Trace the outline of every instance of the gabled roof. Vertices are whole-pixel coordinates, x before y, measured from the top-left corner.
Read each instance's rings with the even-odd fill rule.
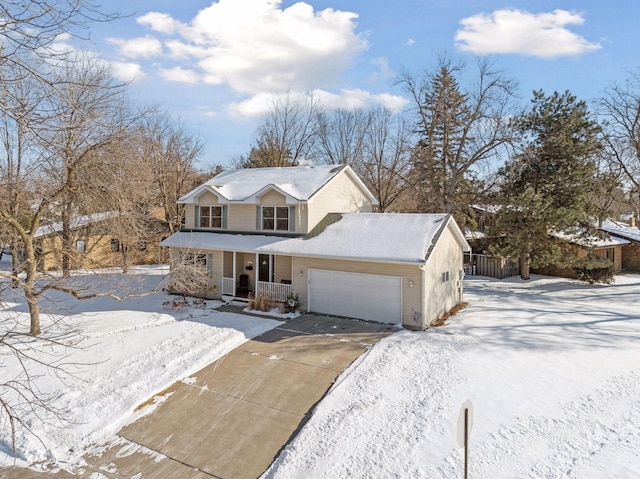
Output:
[[[73,218],[71,222],[71,228],[76,229],[110,219],[115,217],[119,214],[116,212],[99,212],[101,213],[96,213]],[[36,231],[35,238],[38,238],[51,235],[62,231],[63,227],[62,222],[58,222],[40,226]]]
[[[224,202],[238,202],[249,203],[258,202],[259,197],[272,190],[281,193],[292,202],[307,202],[320,190],[343,171],[351,177],[375,205],[377,201],[371,193],[348,165],[321,165],[316,166],[283,167],[279,168],[258,168],[226,170],[180,198],[178,202],[184,204],[196,203],[199,196],[203,193],[208,191],[214,194]]]
[[[322,232],[315,237],[289,239],[261,247],[260,252],[304,256],[327,257],[361,260],[422,263],[427,259],[444,228],[451,226],[455,235],[465,251],[469,252],[470,248],[457,225],[450,215],[442,214],[395,214],[355,213],[342,215],[342,219],[330,225]]]
[[[631,226],[625,223],[608,220],[605,220],[599,228],[600,229],[609,233],[615,236],[627,239],[633,241],[640,242],[640,229],[636,226]]]

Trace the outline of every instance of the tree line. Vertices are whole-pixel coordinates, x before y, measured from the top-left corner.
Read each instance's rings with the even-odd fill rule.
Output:
[[[380,202],[379,212],[452,213],[462,228],[477,228],[477,204],[492,210],[491,238],[485,246],[492,254],[519,259],[523,278],[529,278],[529,268],[553,264],[569,266],[578,259],[571,255],[565,242],[549,233],[566,232],[569,238],[592,238],[599,234],[593,222],[631,212],[637,221],[640,211],[640,73],[631,73],[624,83],[608,86],[600,97],[588,103],[567,92],[534,91],[528,105],[522,103],[517,83],[487,59],[481,59],[471,68],[446,56],[439,58],[434,68],[417,75],[404,71],[397,80],[410,102],[407,108],[398,114],[384,108],[327,110],[316,97],[277,97],[262,119],[249,153],[235,160],[238,167],[292,166],[306,163],[351,164]]]

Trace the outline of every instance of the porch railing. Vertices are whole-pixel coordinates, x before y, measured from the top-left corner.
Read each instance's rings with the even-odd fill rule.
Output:
[[[222,286],[222,294],[227,295],[234,295],[234,280],[233,278],[223,277]]]
[[[271,298],[276,301],[285,301],[290,294],[292,294],[293,290],[292,285],[289,284],[258,281],[256,288],[256,296],[262,295],[267,296]]]

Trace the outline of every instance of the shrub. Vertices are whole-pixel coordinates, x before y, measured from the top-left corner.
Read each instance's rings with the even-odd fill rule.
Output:
[[[590,284],[600,283],[609,284],[613,282],[613,263],[608,259],[600,257],[594,257],[590,258],[582,258],[575,263],[573,267],[577,279]]]

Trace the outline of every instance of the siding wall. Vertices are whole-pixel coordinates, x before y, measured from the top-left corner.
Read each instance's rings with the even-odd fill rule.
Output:
[[[346,213],[369,212],[373,211],[372,205],[364,193],[351,179],[347,174],[343,172],[337,176],[312,198],[308,205],[308,231],[314,228],[328,213]]]
[[[299,294],[304,309],[308,306],[308,269],[332,270],[353,273],[384,275],[402,277],[402,289],[403,293],[402,304],[402,321],[406,327],[415,329],[417,325],[414,321],[414,311],[421,313],[421,286],[422,278],[421,271],[417,264],[400,264],[354,261],[299,257],[293,257],[293,292]],[[413,282],[414,288],[409,287],[409,281]],[[298,275],[302,270],[302,276]]]
[[[622,268],[637,272],[640,271],[640,243],[636,242],[632,242],[632,243],[628,245],[622,246],[622,257],[621,264]]]
[[[426,306],[426,313],[422,318],[422,328],[428,327],[430,323],[452,308],[462,300],[463,288],[462,276],[463,266],[463,252],[461,246],[449,226],[442,233],[433,250],[427,262],[426,269],[426,286],[425,290]],[[449,281],[443,282],[442,274],[449,271]]]

